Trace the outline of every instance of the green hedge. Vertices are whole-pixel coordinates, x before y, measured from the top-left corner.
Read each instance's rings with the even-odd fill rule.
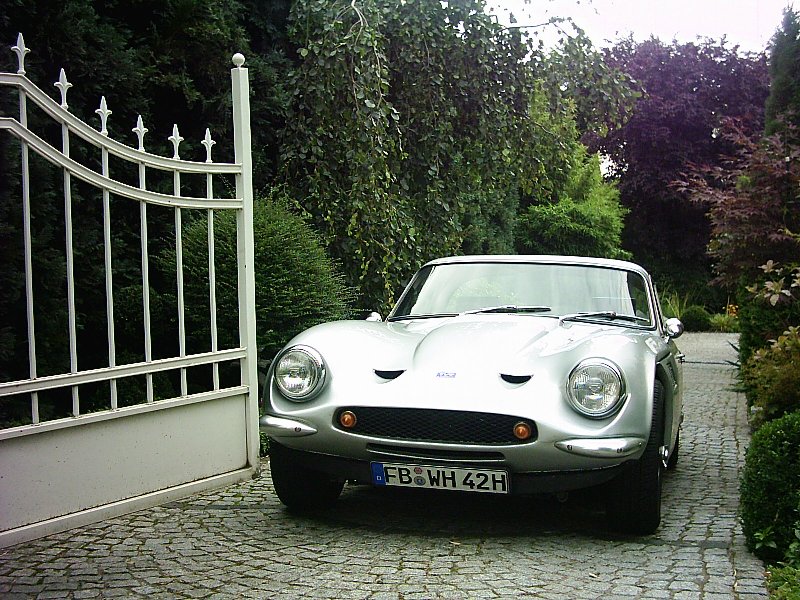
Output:
[[[766,423],[755,432],[747,452],[740,485],[740,508],[743,530],[748,547],[762,559],[770,561],[783,560],[795,538],[795,530],[800,524],[800,513],[797,506],[800,501],[800,412],[795,412]]]

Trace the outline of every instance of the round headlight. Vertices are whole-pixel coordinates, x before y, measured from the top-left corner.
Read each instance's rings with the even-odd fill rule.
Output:
[[[320,390],[324,382],[326,374],[325,364],[319,352],[307,346],[294,346],[285,351],[278,357],[274,371],[274,381],[281,392],[289,399],[299,401],[307,400]]]
[[[615,412],[621,405],[625,392],[623,379],[620,371],[613,363],[596,359],[591,359],[582,362],[575,367],[569,377],[567,387],[567,394],[573,408],[583,415],[594,418],[604,418]]]

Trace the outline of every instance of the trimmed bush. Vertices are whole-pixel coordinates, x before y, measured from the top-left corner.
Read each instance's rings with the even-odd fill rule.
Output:
[[[782,560],[795,540],[795,529],[800,518],[798,511],[798,501],[800,497],[800,412],[794,412],[765,424],[755,432],[747,452],[740,485],[740,508],[743,530],[748,548],[761,558],[768,561]]]
[[[686,308],[679,317],[683,324],[686,331],[695,332],[707,331],[711,330],[711,315],[703,306],[693,305]]]
[[[319,238],[303,220],[287,208],[287,202],[278,190],[269,198],[255,201],[254,208],[255,267],[257,341],[261,356],[271,359],[283,345],[299,332],[318,323],[347,318],[353,295],[323,248]],[[196,350],[210,345],[207,233],[208,223],[206,218],[200,218],[185,227],[183,233],[185,293],[187,309],[187,331]],[[238,346],[238,309],[236,281],[236,215],[229,211],[219,211],[214,221],[219,344],[221,348]]]

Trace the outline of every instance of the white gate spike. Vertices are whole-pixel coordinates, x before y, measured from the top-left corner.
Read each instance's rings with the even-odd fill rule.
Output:
[[[137,119],[137,126],[131,130],[137,135],[138,139],[138,150],[144,151],[144,147],[143,143],[144,135],[150,130],[143,126],[143,120],[140,114]]]
[[[26,72],[24,66],[25,55],[31,51],[25,46],[24,39],[22,33],[19,32],[16,45],[11,48],[17,55],[19,65],[17,73],[24,76]]]
[[[174,148],[174,152],[173,159],[180,159],[179,152],[179,145],[184,139],[179,133],[177,124],[173,124],[173,134],[167,139],[173,144]]]
[[[107,118],[113,113],[107,107],[105,96],[101,96],[100,108],[94,111],[100,116],[101,124],[101,128],[100,133],[105,136],[109,135],[108,134],[107,125]]]
[[[67,90],[73,86],[67,79],[64,68],[60,70],[59,80],[53,85],[60,90],[61,94],[61,107],[66,110],[68,109],[68,105],[66,99]]]
[[[207,156],[206,163],[212,163],[211,153],[212,147],[216,142],[211,139],[210,129],[206,127],[205,136],[201,143],[206,149]]]

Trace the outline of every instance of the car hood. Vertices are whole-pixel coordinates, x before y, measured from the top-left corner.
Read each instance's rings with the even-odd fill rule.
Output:
[[[469,378],[473,374],[490,372],[518,376],[530,375],[534,365],[568,358],[571,365],[582,356],[599,356],[630,355],[633,347],[647,343],[651,351],[655,351],[654,342],[658,337],[651,331],[601,324],[570,322],[560,324],[557,318],[528,315],[488,315],[484,314],[383,323],[347,321],[324,324],[306,331],[291,342],[310,345],[322,353],[333,374],[355,368],[389,373],[408,372],[443,378]]]

